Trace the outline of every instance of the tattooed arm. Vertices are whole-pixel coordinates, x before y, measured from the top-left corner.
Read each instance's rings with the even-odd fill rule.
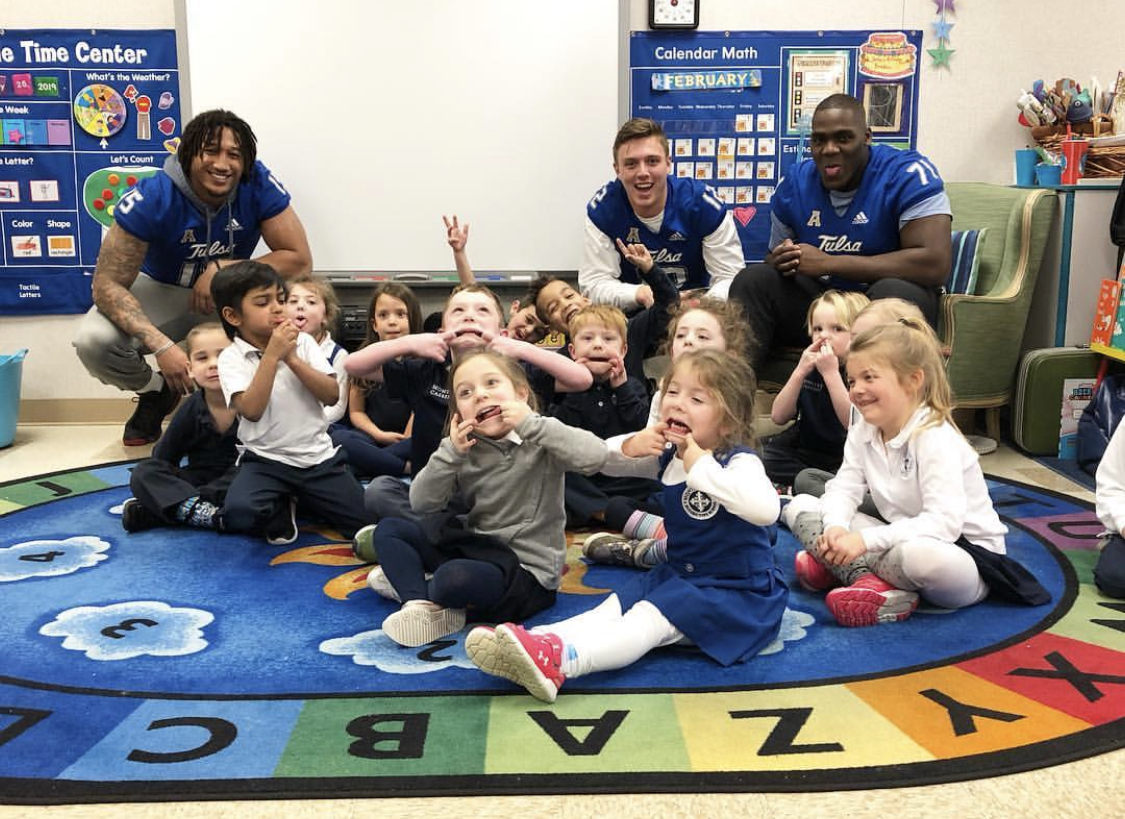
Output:
[[[93,301],[100,312],[125,334],[137,340],[149,351],[159,350],[172,340],[159,330],[146,315],[140,303],[130,290],[138,275],[148,247],[147,243],[133,236],[115,223],[102,242],[92,284]],[[183,394],[190,393],[194,386],[189,373],[187,356],[178,345],[172,344],[157,357],[157,364],[170,387]]]

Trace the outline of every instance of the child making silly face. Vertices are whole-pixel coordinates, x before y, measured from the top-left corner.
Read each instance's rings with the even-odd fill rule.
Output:
[[[584,309],[574,315],[569,326],[569,351],[572,359],[586,367],[591,373],[595,382],[607,381],[613,386],[620,386],[628,378],[624,365],[624,358],[628,348],[625,341],[626,329],[626,319],[619,309],[605,305],[595,305]]]
[[[292,285],[289,290],[285,305],[285,313],[299,331],[311,334],[316,341],[320,342],[327,331],[326,322],[326,310],[325,303],[320,293],[312,286],[303,283]]]
[[[472,435],[498,439],[508,435],[531,411],[529,404],[530,391],[525,383],[515,384],[511,374],[513,365],[496,355],[482,354],[474,356],[456,368],[453,378],[453,393],[457,410],[451,420],[450,437],[457,451],[466,452],[474,443]]]

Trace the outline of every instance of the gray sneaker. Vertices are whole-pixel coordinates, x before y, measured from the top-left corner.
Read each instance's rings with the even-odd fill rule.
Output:
[[[382,630],[390,639],[400,645],[408,647],[418,647],[463,630],[466,620],[466,613],[464,609],[445,608],[427,600],[411,600],[406,602],[400,610],[389,615],[382,623]]]
[[[652,547],[653,539],[630,540],[617,533],[594,533],[586,538],[583,544],[583,556],[592,562],[602,564],[635,567],[641,567],[643,555]]]

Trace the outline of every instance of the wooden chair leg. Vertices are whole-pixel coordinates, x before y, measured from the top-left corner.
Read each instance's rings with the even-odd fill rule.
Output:
[[[1000,428],[1000,406],[986,408],[985,412],[986,430],[987,436],[999,443],[1001,439]]]

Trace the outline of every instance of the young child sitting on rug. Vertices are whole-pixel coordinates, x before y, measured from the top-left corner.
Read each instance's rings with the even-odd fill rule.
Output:
[[[789,494],[797,474],[806,467],[834,471],[839,468],[850,417],[851,404],[842,371],[852,339],[851,325],[856,316],[870,301],[864,293],[827,290],[812,302],[807,313],[807,329],[811,340],[785,384],[773,400],[770,419],[777,425],[791,424],[781,432],[763,441],[762,459],[771,480]]]
[[[565,564],[566,544],[563,504],[563,473],[599,471],[607,456],[606,444],[594,434],[534,413],[535,399],[523,370],[516,361],[493,352],[476,352],[460,357],[450,372],[452,415],[447,436],[409,486],[410,505],[421,514],[444,511],[455,493],[460,493],[469,511],[464,523],[450,517],[434,542],[417,522],[399,518],[383,519],[373,536],[382,571],[404,605],[382,622],[383,633],[402,646],[420,646],[461,630],[467,618],[490,621],[528,617],[553,604]]]
[[[125,531],[134,532],[165,525],[183,525],[217,530],[220,518],[218,514],[235,471],[238,426],[236,413],[227,406],[219,381],[218,356],[231,343],[217,321],[198,325],[185,336],[191,377],[198,387],[180,406],[153,450],[152,457],[141,461],[135,466],[130,477],[130,487],[134,496],[124,502],[121,521]]]
[[[1049,593],[1019,564],[1005,554],[1005,528],[993,507],[976,453],[951,422],[952,400],[940,350],[932,331],[914,320],[906,319],[866,331],[854,339],[846,367],[851,398],[861,417],[849,429],[842,466],[819,500],[804,495],[794,498],[786,515],[804,550],[798,552],[794,566],[801,585],[808,590],[828,590],[827,608],[843,626],[866,626],[907,619],[919,603],[919,594],[934,605],[954,609],[974,604],[991,594],[1034,606],[1049,601]],[[856,511],[869,491],[880,518]]]
[[[627,666],[654,649],[677,643],[692,643],[723,666],[749,660],[778,636],[789,591],[773,558],[769,528],[778,515],[779,499],[753,450],[752,409],[756,384],[752,369],[743,360],[711,349],[680,356],[663,379],[662,422],[633,435],[608,441],[611,457],[607,472],[661,476],[668,533],[668,562],[642,575],[591,610],[563,621],[528,630],[509,621],[494,628],[475,627],[465,641],[470,659],[485,672],[512,680],[543,701],[552,702],[566,679]]]
[[[590,535],[583,544],[583,556],[590,562],[648,568],[666,561],[667,542],[659,496],[653,501],[638,501],[625,497],[615,497],[610,500],[604,515],[605,522],[615,532],[600,532]],[[664,346],[670,361],[674,362],[683,354],[705,349],[714,349],[738,356],[749,347],[750,332],[740,307],[733,303],[712,298],[703,298],[696,303],[684,302],[672,316]],[[652,427],[660,423],[662,396],[659,387],[652,396],[647,426]]]
[[[569,356],[590,371],[595,382],[587,391],[560,395],[548,414],[571,426],[588,430],[604,438],[634,432],[645,427],[648,416],[649,393],[645,383],[627,373],[624,366],[626,351],[626,317],[622,311],[610,305],[600,304],[581,309],[571,318],[569,325]],[[624,502],[642,504],[660,488],[655,481],[644,478],[567,473],[565,484],[567,526],[573,528],[587,525],[592,521],[602,521],[610,503],[619,498]]]
[[[1112,435],[1096,471],[1096,512],[1099,519],[1106,527],[1108,531],[1101,544],[1101,551],[1094,572],[1095,584],[1103,594],[1116,598],[1125,598],[1125,540],[1122,536],[1125,531],[1125,424],[1119,424]]]
[[[506,336],[501,328],[502,308],[494,292],[480,284],[455,287],[444,306],[441,332],[408,335],[367,346],[350,356],[346,366],[352,377],[368,377],[381,368],[389,397],[405,401],[414,415],[410,464],[415,474],[425,466],[444,435],[449,407],[449,369],[464,353],[485,348],[518,359],[530,370],[544,375],[536,381],[550,380],[561,390],[581,390],[589,388],[593,378],[587,369],[554,351]],[[365,490],[368,519],[378,522],[387,517],[403,517],[420,522],[421,517],[411,509],[406,485],[395,476],[374,477]],[[379,560],[372,541],[374,523],[359,530],[353,541],[353,552],[367,562]],[[433,536],[444,525],[441,516],[432,516],[425,528]],[[380,592],[381,572],[373,572],[368,581]],[[465,511],[455,504],[449,514]]]
[[[333,368],[340,388],[340,397],[338,401],[323,409],[326,418],[330,425],[343,418],[348,408],[348,377],[344,367],[348,354],[344,348],[332,339],[330,329],[336,326],[340,310],[339,301],[331,284],[324,279],[308,274],[288,282],[288,292],[286,302],[286,313],[298,330],[312,336]]]
[[[299,503],[347,536],[366,523],[363,507],[363,491],[329,437],[323,407],[332,405],[339,399],[339,382],[313,337],[300,331],[286,315],[284,282],[271,266],[253,261],[241,261],[221,269],[212,280],[212,297],[231,343],[219,357],[219,380],[227,403],[239,416],[239,439],[243,447],[238,471],[229,488],[222,513],[224,530],[263,534],[271,544],[289,544],[298,538],[296,515]]]
[[[346,452],[349,464],[360,477],[401,476],[408,474],[411,452],[410,428],[413,422],[413,414],[407,401],[389,397],[380,367],[368,378],[353,378],[349,390],[349,411],[344,420],[330,428],[331,439]],[[401,283],[387,282],[376,286],[369,304],[366,338],[360,350],[380,341],[388,341],[421,331],[422,323],[420,302],[412,291]]]

